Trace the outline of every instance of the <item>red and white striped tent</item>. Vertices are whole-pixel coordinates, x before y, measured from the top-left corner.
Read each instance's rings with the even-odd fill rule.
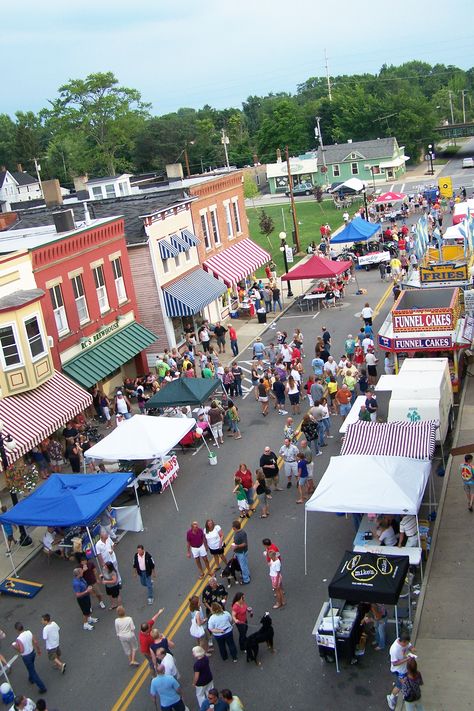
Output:
[[[402,457],[427,461],[433,458],[436,442],[436,431],[439,423],[435,421],[426,421],[413,423],[407,422],[397,422],[383,423],[359,421],[348,426],[341,450],[341,455],[365,455]]]

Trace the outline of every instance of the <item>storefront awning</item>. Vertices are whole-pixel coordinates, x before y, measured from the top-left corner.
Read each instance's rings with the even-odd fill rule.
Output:
[[[158,243],[161,258],[164,260],[175,257],[179,254],[179,249],[173,245],[167,240],[162,239]]]
[[[174,233],[170,237],[171,244],[180,252],[188,252],[191,247],[188,242],[184,240],[184,238],[179,236],[178,234]]]
[[[200,240],[190,231],[186,229],[182,229],[184,230],[181,230],[181,235],[182,239],[190,245],[188,246],[196,246],[200,244]]]
[[[55,372],[53,376],[47,381],[33,390],[5,397],[0,400],[0,419],[4,424],[5,432],[13,437],[17,446],[12,452],[7,452],[7,457],[10,463],[14,462],[81,412],[91,405],[92,401],[91,395],[60,372]]]
[[[437,421],[409,422],[363,422],[359,421],[348,426],[341,450],[341,455],[357,455],[403,457],[428,461],[433,458],[436,442],[436,432],[438,425]]]
[[[246,238],[206,260],[203,265],[206,270],[211,273],[220,278],[229,286],[238,282],[253,272],[271,259],[270,254],[256,244],[251,239]]]
[[[395,168],[401,167],[407,161],[411,158],[404,155],[393,159],[379,163],[380,169]]]
[[[167,314],[170,318],[175,317],[190,316],[199,313],[203,307],[211,303],[226,291],[226,286],[210,274],[200,269],[194,271],[170,285],[163,288],[163,292],[166,310]]]
[[[138,354],[144,349],[157,341],[157,336],[139,323],[133,322],[99,343],[69,361],[63,365],[63,370],[71,377],[85,387],[91,387]]]

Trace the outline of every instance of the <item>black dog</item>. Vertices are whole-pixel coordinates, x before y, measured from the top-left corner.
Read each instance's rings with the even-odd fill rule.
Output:
[[[230,588],[232,584],[232,578],[235,584],[241,584],[241,579],[240,582],[237,578],[237,574],[240,573],[241,575],[241,567],[238,559],[234,556],[225,567],[221,573],[221,577],[227,578],[227,587]]]
[[[267,647],[271,652],[275,651],[273,646],[274,632],[272,625],[272,620],[269,613],[266,611],[260,621],[261,626],[258,631],[247,637],[246,644],[247,662],[254,662],[260,667],[260,662],[258,661],[259,645],[261,643],[266,643]]]

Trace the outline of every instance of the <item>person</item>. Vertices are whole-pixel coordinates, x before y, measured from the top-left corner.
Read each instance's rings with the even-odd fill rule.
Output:
[[[415,711],[424,711],[421,701],[421,690],[420,688],[423,684],[422,676],[418,669],[416,658],[410,657],[407,662],[407,672],[406,676],[402,678],[402,693],[405,705],[405,709],[409,710],[412,709]]]
[[[407,547],[415,547],[419,546],[418,535],[417,517],[414,515],[404,515],[400,521],[399,526],[399,537],[398,546],[401,547],[404,545]]]
[[[138,649],[138,644],[135,632],[135,625],[131,616],[127,616],[123,606],[117,606],[117,617],[115,620],[115,632],[122,646],[124,653],[128,657],[130,666],[138,666],[139,662],[136,661],[136,653]]]
[[[324,396],[324,391],[321,377],[316,376],[315,381],[311,386],[310,393],[313,404],[321,400]]]
[[[265,352],[265,347],[260,337],[258,336],[255,341],[253,345],[253,359],[258,362],[263,360]],[[256,369],[256,363],[255,366]]]
[[[367,366],[368,380],[370,385],[375,385],[377,377],[377,369],[376,365],[378,360],[373,352],[368,351],[365,357],[365,361]]]
[[[371,420],[371,416],[369,412],[368,412],[365,404],[362,404],[359,411],[358,420],[366,422],[370,422]]]
[[[285,472],[287,479],[287,489],[291,488],[292,484],[292,477],[298,477],[297,460],[298,449],[291,441],[289,437],[285,437],[284,442],[278,453],[284,462]]]
[[[272,387],[272,396],[275,400],[275,409],[278,409],[278,415],[284,415],[288,413],[285,409],[286,389],[285,383],[280,379],[279,374],[275,374],[275,378]]]
[[[80,554],[79,563],[83,570],[83,577],[89,587],[91,585],[91,592],[98,601],[100,609],[105,609],[106,606],[104,602],[101,588],[96,576],[96,566],[92,559],[88,559],[84,554]]]
[[[164,666],[165,674],[169,675],[173,677],[179,682],[180,675],[174,657],[171,653],[166,651],[163,647],[159,647],[156,651],[155,658],[156,666],[160,664]]]
[[[199,579],[204,578],[204,572],[202,566],[202,560],[204,564],[209,575],[213,575],[212,574],[207,555],[207,551],[205,545],[205,538],[203,530],[199,526],[198,522],[194,521],[191,526],[186,535],[187,549],[187,557],[189,558],[193,557],[197,567],[200,572]]]
[[[142,586],[147,588],[147,604],[152,605],[154,601],[154,595],[153,582],[156,577],[156,569],[153,557],[148,551],[146,551],[143,545],[139,544],[133,560],[134,575],[138,577]]]
[[[299,449],[300,453],[304,454],[304,459],[305,457],[307,471],[308,473],[306,485],[308,495],[312,494],[314,490],[314,468],[313,453],[306,438],[302,438],[299,444]]]
[[[460,466],[460,472],[464,490],[467,499],[469,512],[473,512],[474,496],[474,479],[473,456],[470,454],[465,454],[464,461]]]
[[[231,430],[230,436],[231,436],[235,439],[241,439],[242,437],[238,424],[240,421],[239,411],[233,401],[229,398],[227,405],[227,415]]]
[[[129,399],[123,394],[121,390],[118,390],[116,394],[114,408],[116,415],[116,419],[120,416],[125,419],[130,419],[132,416],[131,409],[131,405]],[[168,369],[169,371],[169,367],[166,363]]]
[[[276,312],[276,307],[278,303],[281,312],[282,310],[282,304],[280,296],[280,290],[275,284],[272,288],[273,311]]]
[[[164,612],[164,608],[161,608],[155,615],[146,622],[141,623],[139,635],[139,645],[141,653],[145,656],[153,673],[155,672],[154,664],[151,653],[151,646],[154,640],[151,634],[154,624],[160,615]]]
[[[210,709],[213,711],[228,711],[228,707],[227,703],[223,700],[219,698],[219,693],[217,689],[213,688],[207,692],[207,696],[200,708],[200,711],[207,711]]]
[[[271,497],[271,491],[266,482],[265,476],[262,469],[258,468],[256,471],[256,479],[257,483],[256,492],[261,507],[261,511],[260,518],[267,518],[269,515],[269,507],[268,502]]]
[[[378,521],[378,525],[376,531],[376,535],[381,546],[397,546],[397,538],[392,525],[389,520],[385,519],[384,517],[380,517]]]
[[[210,426],[214,439],[222,444],[224,443],[223,430],[223,426],[224,414],[222,408],[219,407],[217,401],[213,400],[207,414],[208,419]]]
[[[189,598],[189,610],[191,615],[190,634],[197,642],[197,644],[205,649],[207,648],[206,641],[206,631],[205,627],[206,619],[199,602],[199,598],[196,594]],[[208,649],[209,653],[213,650],[212,649]]]
[[[234,479],[238,478],[241,480],[242,486],[245,492],[248,504],[251,510],[254,502],[254,493],[252,473],[251,472],[245,463],[241,462],[239,465],[239,469],[235,472]]]
[[[225,609],[228,594],[224,585],[218,583],[216,578],[212,577],[202,593],[202,601],[205,607],[207,616],[208,618],[210,616],[211,612],[212,603],[217,602]]]
[[[394,366],[389,353],[386,353],[384,359],[384,370],[385,374],[389,375],[393,375],[394,373]]]
[[[365,325],[369,325],[372,326],[373,311],[368,302],[365,302],[364,306],[361,312],[361,316],[364,321]]]
[[[398,281],[399,278],[401,273],[401,263],[400,259],[396,256],[395,256],[390,260],[391,273],[395,281]]]
[[[237,337],[237,333],[235,329],[231,324],[228,329],[229,336],[231,348],[234,358],[238,355],[239,351]]]
[[[275,604],[273,605],[273,609],[278,609],[285,606],[286,602],[282,585],[281,564],[281,559],[278,553],[273,550],[268,550],[268,555],[269,559],[268,563],[269,567],[269,573],[273,590],[275,594],[276,600]]]
[[[243,375],[243,371],[237,361],[232,364],[231,370],[234,380],[234,384],[233,395],[231,389],[231,397],[236,396],[243,397],[242,382]]]
[[[73,473],[81,473],[81,449],[78,442],[78,438],[68,437],[66,440],[65,453],[65,457],[69,462]]]
[[[91,631],[94,629],[94,625],[98,620],[98,618],[92,617],[92,607],[90,594],[92,590],[92,586],[88,584],[84,578],[84,572],[82,567],[73,569],[73,582],[72,586],[78,604],[83,614],[83,629],[86,631]]]
[[[401,292],[401,288],[398,282],[399,281],[395,281],[394,285],[392,289],[393,296],[394,302],[396,302]]]
[[[249,510],[249,506],[245,490],[242,483],[242,479],[238,476],[235,476],[234,481],[234,487],[233,492],[236,496],[239,513],[241,519],[250,517]]]
[[[48,526],[44,535],[42,539],[43,548],[49,553],[54,553],[60,556],[64,555],[60,549],[59,549],[58,545],[63,539],[63,535],[57,532],[54,527]]]
[[[224,552],[225,548],[225,544],[224,535],[221,526],[214,523],[213,519],[207,519],[205,523],[204,533],[206,541],[206,546],[210,553],[214,558],[216,570],[220,570],[219,562],[222,561],[226,566],[228,562]]]
[[[196,646],[192,648],[192,653],[195,660],[193,667],[193,685],[196,691],[196,696],[199,708],[200,708],[206,699],[209,691],[213,686],[213,677],[209,660],[204,649],[200,646]]]
[[[113,563],[107,562],[103,568],[103,571],[100,577],[105,586],[106,594],[112,598],[112,602],[108,610],[115,610],[121,603],[120,585],[117,572]]]
[[[114,550],[114,543],[105,527],[100,528],[100,538],[95,545],[96,552],[99,562],[103,568],[107,562],[112,563],[116,571],[119,585],[121,584],[121,578],[117,560]]]
[[[156,669],[157,663],[157,653],[159,649],[164,649],[168,653],[172,653],[171,650],[175,647],[175,643],[170,639],[165,636],[163,632],[154,627],[150,632],[151,641],[150,646],[150,652],[152,664],[152,668]]]
[[[219,353],[226,353],[225,348],[226,344],[225,335],[227,333],[227,329],[222,325],[220,321],[215,323],[214,332],[214,336],[215,334],[217,344],[219,348]]]
[[[402,687],[402,681],[407,673],[407,664],[409,652],[416,652],[410,640],[410,636],[408,632],[403,631],[390,647],[390,669],[394,678],[394,684],[391,693],[387,695],[387,702],[390,709],[395,710],[397,702],[397,697]]]
[[[23,695],[17,695],[14,699],[14,703],[10,710],[11,711],[35,711],[39,708],[37,704],[35,704],[33,700]],[[46,704],[44,708],[46,711]],[[38,701],[42,701],[41,699]]]
[[[264,447],[264,451],[260,458],[259,463],[260,468],[262,469],[269,489],[273,488],[274,492],[283,490],[278,486],[279,482],[279,473],[278,460],[277,456],[268,445]]]
[[[386,634],[387,612],[385,605],[378,603],[371,603],[369,608],[361,622],[361,626],[365,624],[369,624],[373,625],[375,634],[375,640],[373,644],[375,651],[384,651],[386,644]]]
[[[346,383],[343,383],[341,387],[337,391],[336,396],[336,400],[338,404],[339,408],[339,414],[344,418],[348,415],[351,409],[351,404],[352,394]]]
[[[322,326],[322,337],[324,345],[326,351],[330,352],[331,342],[331,336],[326,326]]]
[[[231,689],[223,689],[221,692],[222,699],[228,704],[228,711],[244,711],[244,707],[239,697],[232,693]]]
[[[239,635],[239,647],[241,651],[246,651],[246,644],[248,625],[248,615],[253,616],[252,608],[248,606],[243,592],[238,592],[234,597],[232,603],[232,619],[237,628]]]
[[[293,376],[294,375],[290,375],[287,382],[286,391],[288,395],[293,414],[299,414],[300,410],[300,386]]]
[[[242,584],[250,584],[250,573],[248,561],[248,546],[247,535],[245,531],[241,530],[241,522],[238,520],[233,520],[232,527],[234,534],[232,546],[241,568],[242,576]]]
[[[371,390],[368,390],[365,402],[365,406],[371,417],[371,421],[375,422],[377,418],[378,403],[374,394]]]
[[[264,378],[260,378],[257,386],[258,400],[261,405],[261,412],[264,417],[268,416],[269,402],[269,397],[267,389]]]
[[[305,455],[303,452],[299,451],[297,455],[297,465],[298,471],[297,486],[299,497],[296,502],[297,504],[301,504],[305,502],[307,490],[308,470]]]
[[[206,321],[201,327],[198,332],[198,337],[204,351],[205,352],[209,352],[210,342],[210,333],[206,325]]]
[[[265,309],[266,313],[270,313],[272,309],[272,291],[269,285],[268,284],[264,287],[263,292],[263,296]]]
[[[162,711],[185,711],[186,708],[181,696],[181,690],[178,681],[172,676],[165,674],[165,669],[163,665],[159,664],[156,668],[156,675],[152,680],[150,686],[150,693],[156,702],[158,696],[160,705]]]
[[[53,666],[63,674],[66,668],[66,662],[61,661],[61,651],[59,643],[59,635],[60,627],[53,619],[52,621],[50,614],[46,613],[42,615],[43,630],[42,635],[49,661],[52,662]]]
[[[208,621],[208,628],[210,633],[212,633],[217,643],[222,661],[228,660],[228,651],[235,663],[237,660],[237,650],[233,636],[232,621],[232,617],[230,613],[224,610],[218,602],[213,602],[211,608],[211,615]]]
[[[315,376],[321,376],[323,375],[324,365],[324,360],[318,355],[317,354],[313,360],[312,360],[311,364]]]
[[[11,644],[20,655],[28,673],[28,681],[32,684],[37,684],[40,693],[46,693],[47,689],[44,683],[39,676],[35,668],[35,661],[36,655],[41,656],[41,650],[38,642],[30,630],[25,630],[22,622],[16,622],[14,627],[18,634],[16,640]]]

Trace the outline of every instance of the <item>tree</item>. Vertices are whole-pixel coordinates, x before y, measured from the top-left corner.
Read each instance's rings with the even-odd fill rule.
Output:
[[[15,170],[16,158],[15,140],[16,134],[16,129],[15,122],[6,114],[0,114],[0,166],[5,166],[11,170]]]
[[[273,218],[266,213],[264,209],[261,209],[259,219],[259,226],[261,234],[262,234],[268,237],[273,232],[275,228]]]
[[[245,172],[243,183],[244,197],[247,199],[254,199],[258,194],[259,196],[259,191],[257,186],[251,174]]]
[[[59,122],[58,126],[61,131],[69,132],[78,131],[82,133],[89,143],[95,147],[95,155],[97,170],[104,170],[111,175],[115,175],[117,168],[124,169],[129,162],[135,137],[148,115],[149,105],[142,102],[140,93],[134,89],[118,86],[118,81],[112,72],[90,74],[84,79],[74,79],[59,88],[59,98],[52,102],[52,113]]]
[[[16,118],[15,137],[15,164],[20,162],[25,170],[34,171],[34,158],[40,158],[44,149],[47,144],[47,137],[44,130],[41,117],[33,112],[19,112],[15,114]]]
[[[323,201],[323,191],[320,185],[314,187],[313,194],[317,202],[320,203]]]
[[[288,98],[273,101],[268,115],[263,118],[257,136],[258,149],[262,160],[274,161],[276,149],[288,146],[290,154],[296,155],[306,150],[307,146],[307,141],[304,121],[300,106]]]

